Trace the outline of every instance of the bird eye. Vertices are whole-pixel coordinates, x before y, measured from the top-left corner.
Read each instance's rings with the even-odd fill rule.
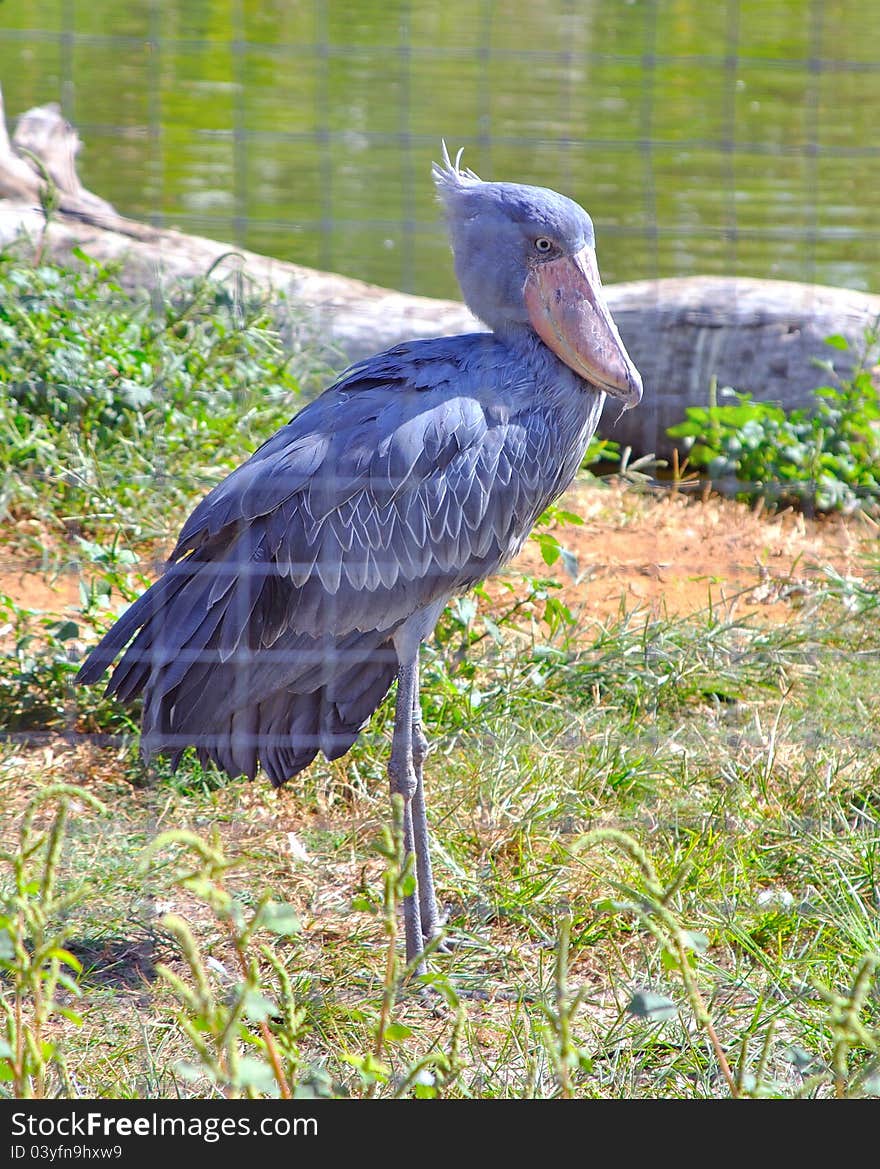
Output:
[[[545,237],[538,237],[535,241],[535,247],[537,251],[543,254],[549,253],[553,247],[552,241]]]

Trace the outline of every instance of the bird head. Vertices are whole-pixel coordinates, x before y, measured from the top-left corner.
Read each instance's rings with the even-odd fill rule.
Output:
[[[461,150],[453,163],[443,143],[443,163],[433,165],[433,177],[446,213],[458,281],[470,310],[502,337],[527,326],[567,365],[589,383],[621,401],[626,410],[638,404],[642,395],[642,381],[622,342],[603,293],[597,265],[593,224],[585,210],[574,201],[547,188],[508,183],[484,182],[471,170],[460,166]]]

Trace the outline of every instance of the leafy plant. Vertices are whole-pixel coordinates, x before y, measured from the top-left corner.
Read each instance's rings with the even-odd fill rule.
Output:
[[[582,836],[575,844],[575,853],[604,844],[615,846],[630,860],[638,875],[635,880],[612,880],[620,897],[602,899],[595,907],[601,912],[633,915],[659,946],[662,970],[680,979],[687,1003],[698,1026],[705,1032],[728,1090],[732,1097],[782,1095],[781,1088],[766,1077],[767,1067],[776,1025],[771,1016],[756,1061],[751,1057],[749,1029],[742,1034],[737,1063],[730,1059],[711,1007],[700,987],[700,963],[711,942],[705,934],[686,927],[676,903],[691,874],[691,865],[683,865],[665,887],[646,853],[630,836],[615,829],[599,829]],[[832,1043],[828,1064],[816,1066],[813,1074],[807,1078],[799,1094],[810,1094],[823,1085],[831,1085],[837,1098],[877,1094],[880,1063],[880,1032],[866,1023],[864,1016],[880,955],[869,954],[860,961],[848,991],[840,994],[815,980],[815,993],[827,1006],[826,1025]],[[660,1024],[680,1014],[676,1001],[654,990],[640,989],[633,994],[626,1010],[633,1016]],[[815,1065],[804,1052],[803,1067]]]
[[[178,1065],[178,1073],[188,1081],[208,1079],[216,1090],[229,1097],[292,1097],[302,1061],[297,1042],[303,1017],[296,1005],[284,967],[269,947],[263,946],[252,953],[251,941],[261,931],[290,939],[301,930],[294,909],[263,896],[251,912],[226,889],[225,878],[233,863],[226,858],[216,841],[210,843],[190,831],[176,830],[159,835],[148,850],[147,861],[159,850],[178,844],[196,855],[196,868],[179,874],[176,882],[208,907],[223,926],[237,969],[232,972],[216,959],[206,960],[187,921],[178,914],[165,914],[161,924],[176,940],[191,977],[188,983],[166,964],[157,968],[181,1003],[177,1021],[194,1048],[198,1063]],[[268,962],[274,972],[276,985],[271,997],[265,988],[259,962]]]
[[[512,1097],[713,1097],[732,1094],[687,989],[692,978],[741,1096],[880,1094],[876,981],[878,863],[876,726],[880,725],[876,562],[824,578],[784,623],[767,625],[746,592],[680,618],[632,604],[578,629],[554,579],[568,566],[564,512],[545,515],[532,545],[544,559],[530,581],[508,576],[452,606],[425,652],[422,698],[434,749],[428,761],[438,889],[455,948],[432,956],[430,976],[407,981],[398,941],[399,907],[413,876],[402,851],[399,810],[385,828],[389,701],[343,760],[316,764],[276,797],[264,782],[220,779],[187,759],[176,776],[161,762],[141,788],[123,751],[77,732],[133,729],[137,711],[123,711],[70,684],[77,658],[149,579],[149,564],[194,498],[293,411],[282,395],[267,404],[256,376],[240,401],[232,385],[212,399],[209,367],[191,399],[182,392],[169,413],[162,385],[140,409],[113,392],[97,406],[72,393],[64,409],[36,388],[28,402],[0,399],[0,491],[11,516],[6,542],[34,539],[52,568],[81,568],[81,598],[62,617],[4,601],[0,704],[12,742],[0,743],[0,796],[6,809],[0,988],[11,1013],[0,1015],[0,1093],[166,1096],[177,1094],[297,1095]],[[114,805],[113,826],[78,817],[76,841],[90,894],[69,911],[58,878],[42,888],[48,853],[59,855],[45,803],[32,821],[26,849],[17,835],[22,793],[55,767]],[[88,976],[89,952],[71,937],[130,933],[130,922],[170,908],[164,982],[137,985],[137,999]],[[206,351],[212,339],[211,303],[167,330],[170,297],[129,301],[107,279],[81,301],[81,323],[117,304],[159,333],[156,352]],[[137,847],[169,825],[213,828],[209,839],[163,838],[177,877],[169,906],[162,870],[137,868]],[[571,848],[591,826],[628,825],[648,865],[616,837]],[[32,731],[77,733],[74,749],[33,749]],[[238,329],[242,315],[221,305],[217,318]],[[293,924],[290,903],[303,911],[300,933],[276,932]],[[56,313],[38,311],[39,328],[55,329]],[[230,355],[217,366],[235,378],[238,359]],[[284,845],[291,827],[304,854]],[[43,935],[26,923],[43,912]],[[76,936],[58,926],[76,915]]]
[[[773,403],[755,401],[752,396],[726,387],[719,392],[713,378],[707,407],[687,407],[685,421],[668,429],[669,436],[686,441],[691,466],[704,469],[712,481],[734,481],[732,489],[740,499],[762,498],[824,512],[876,508],[880,502],[880,394],[872,373],[880,344],[880,321],[867,331],[851,377],[837,378],[831,361],[824,364],[835,383],[817,388],[815,407],[788,411]],[[840,334],[826,339],[837,350],[848,350],[848,342]],[[718,397],[734,399],[721,404]]]
[[[592,1070],[592,1063],[588,1054],[575,1043],[573,1031],[577,1013],[585,996],[584,987],[573,993],[569,987],[569,950],[571,926],[571,917],[567,913],[562,916],[555,953],[554,976],[554,994],[552,1003],[543,1003],[542,1008],[546,1021],[541,1029],[546,1047],[551,1060],[562,1098],[569,1099],[574,1098],[574,1078],[578,1072],[588,1072]]]
[[[713,1020],[699,987],[695,971],[695,956],[709,944],[704,935],[685,929],[673,908],[674,898],[689,873],[687,868],[682,868],[668,887],[662,885],[648,856],[632,837],[615,829],[599,829],[583,836],[576,847],[587,848],[604,843],[611,844],[622,851],[635,865],[641,877],[636,888],[619,883],[618,888],[626,894],[626,902],[604,899],[598,908],[608,911],[633,912],[661,947],[664,970],[677,973],[682,981],[687,999],[696,1020],[708,1036],[720,1070],[733,1097],[741,1095],[741,1086],[734,1078],[726,1054],[717,1034]],[[640,991],[630,1000],[629,1009],[632,1014],[662,1019],[675,1012],[675,1003],[653,993]]]
[[[49,615],[19,605],[8,595],[0,593],[0,634],[8,646],[0,676],[0,729],[14,732],[71,730],[75,728],[94,731],[130,731],[134,729],[131,711],[111,698],[105,698],[75,685],[74,680],[81,663],[82,641],[97,641],[97,626],[84,611],[82,623],[71,618]],[[97,603],[101,595],[92,581]]]
[[[0,402],[0,512],[47,520],[58,531],[111,540],[122,527],[128,540],[165,535],[176,526],[175,515],[293,414],[292,404],[310,370],[293,349],[282,345],[277,331],[283,308],[248,289],[239,274],[220,280],[215,266],[202,278],[177,284],[166,293],[126,292],[117,281],[119,266],[99,263],[77,249],[78,266],[67,268],[48,263],[28,264],[12,253],[0,253],[0,379],[5,391]]]
[[[364,1053],[348,1052],[345,1059],[357,1071],[367,1097],[372,1098],[382,1086],[392,1086],[394,1096],[405,1096],[411,1092],[416,1098],[432,1098],[438,1096],[445,1085],[455,1078],[460,1070],[458,1053],[464,1016],[457,995],[447,979],[432,975],[422,975],[422,982],[433,989],[456,1013],[449,1050],[440,1047],[411,1062],[402,1076],[394,1077],[388,1058],[391,1048],[412,1036],[412,1030],[392,1017],[402,983],[414,974],[420,958],[405,966],[400,959],[398,919],[403,900],[415,889],[414,858],[404,850],[402,797],[396,794],[392,797],[392,819],[382,827],[375,849],[383,859],[382,892],[380,909],[386,944],[382,997],[371,1049]],[[354,908],[375,912],[373,901],[362,893],[354,900]],[[426,948],[425,954],[438,949],[435,941]]]
[[[586,469],[606,465],[619,465],[621,461],[621,444],[594,434],[591,440],[581,465]]]
[[[78,1027],[82,1021],[72,1008],[59,1002],[59,990],[74,998],[81,994],[74,976],[82,970],[79,960],[65,948],[68,932],[62,923],[64,915],[82,896],[82,889],[59,893],[58,882],[62,850],[71,803],[76,800],[102,813],[106,810],[102,802],[83,789],[68,785],[52,785],[31,800],[21,820],[16,849],[0,852],[0,861],[11,873],[11,885],[0,895],[0,1009],[4,1023],[0,1046],[0,1082],[7,1084],[16,1098],[41,1098],[48,1095],[54,1074],[63,1093],[75,1096],[62,1047],[49,1032],[50,1024],[60,1015]],[[38,814],[54,803],[56,816],[46,832],[36,826]]]
[[[231,971],[215,958],[205,956],[185,918],[176,914],[165,915],[161,924],[176,940],[190,977],[184,978],[166,964],[157,968],[180,1002],[176,1020],[195,1051],[196,1062],[179,1064],[177,1073],[190,1082],[207,1081],[224,1096],[249,1098],[346,1093],[306,1064],[300,1047],[309,1034],[306,1010],[298,1004],[281,955],[258,939],[261,933],[292,940],[301,930],[294,908],[274,901],[265,893],[250,910],[228,890],[226,878],[233,865],[215,840],[208,842],[191,832],[178,830],[162,834],[150,845],[145,862],[169,846],[181,846],[196,856],[195,868],[177,874],[176,884],[204,904],[221,924],[236,967]],[[402,966],[397,943],[397,917],[402,900],[414,887],[412,857],[404,857],[402,802],[399,796],[394,800],[392,824],[383,828],[376,848],[385,863],[382,878],[381,915],[387,942],[381,998],[370,1047],[364,1051],[346,1050],[342,1060],[357,1072],[360,1087],[368,1098],[387,1088],[397,1096],[434,1097],[459,1072],[457,1055],[464,1015],[457,1010],[448,1051],[438,1047],[411,1061],[401,1075],[393,1076],[387,1053],[412,1035],[412,1030],[393,1018],[402,980],[414,972]],[[460,1006],[453,990],[444,978],[425,978],[453,1009]],[[377,904],[363,894],[355,900],[354,908],[374,912]]]

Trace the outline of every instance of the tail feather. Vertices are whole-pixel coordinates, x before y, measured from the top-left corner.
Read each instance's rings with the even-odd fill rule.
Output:
[[[186,746],[194,746],[203,765],[211,761],[232,776],[254,777],[260,766],[277,787],[309,765],[320,751],[330,760],[346,754],[389,689],[398,665],[389,631],[354,632],[336,640],[328,635],[317,638],[275,625],[269,632],[270,647],[261,645],[261,630],[253,630],[254,591],[231,587],[212,606],[208,597],[216,581],[191,561],[174,567],[126,611],[95,649],[79,671],[79,681],[96,682],[134,634],[106,688],[125,702],[144,695],[141,748],[146,758],[163,752],[176,768]]]
[[[183,586],[188,578],[169,571],[155,583],[125,611],[92,651],[78,672],[76,682],[92,684],[100,679],[136,631],[150,619],[151,611],[157,611],[165,607]]]

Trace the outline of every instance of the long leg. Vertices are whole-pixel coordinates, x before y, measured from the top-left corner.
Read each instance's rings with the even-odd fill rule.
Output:
[[[413,829],[417,868],[421,931],[425,942],[429,941],[439,932],[440,920],[436,899],[428,833],[423,777],[423,765],[428,749],[428,742],[422,727],[418,660],[417,658],[413,689],[412,726],[413,759],[416,778],[416,787],[412,802]]]
[[[421,865],[413,823],[413,798],[418,787],[413,748],[413,694],[418,692],[418,643],[414,654],[400,663],[398,671],[398,686],[392,747],[388,766],[391,794],[400,793],[404,802],[404,845],[406,853],[415,855],[417,882]],[[418,888],[404,900],[404,913],[407,963],[412,962],[423,950],[423,932],[420,911]],[[416,973],[425,973],[426,968],[423,961],[418,964]]]

